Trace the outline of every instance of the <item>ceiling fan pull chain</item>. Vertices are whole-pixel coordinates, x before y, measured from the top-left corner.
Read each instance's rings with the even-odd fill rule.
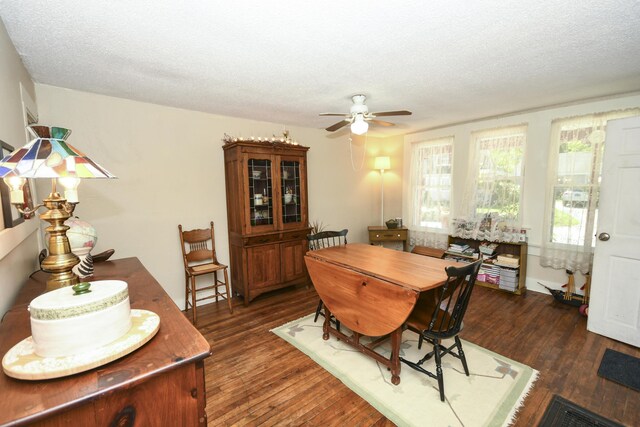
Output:
[[[368,134],[365,134],[365,140],[361,162],[361,164],[359,168],[357,170],[354,164],[353,158],[352,145],[352,137],[349,137],[350,158],[352,166],[353,171],[358,171],[362,170],[364,162],[364,160],[366,152],[366,147],[368,138]]]

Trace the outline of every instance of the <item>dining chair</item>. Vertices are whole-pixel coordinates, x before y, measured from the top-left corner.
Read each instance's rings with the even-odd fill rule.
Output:
[[[468,366],[459,336],[463,326],[463,318],[468,306],[471,295],[482,261],[480,260],[458,268],[451,266],[445,268],[447,279],[444,285],[429,292],[425,292],[418,300],[406,323],[407,328],[419,334],[419,349],[424,339],[433,345],[433,350],[425,355],[422,359],[416,362],[409,361],[401,357],[401,361],[412,368],[437,380],[440,394],[441,401],[444,401],[444,382],[441,361],[442,357],[449,354],[461,360],[466,375],[469,376]],[[435,356],[436,372],[435,374],[425,369],[422,364]],[[442,340],[454,337],[454,343],[448,347],[442,345]]]
[[[215,298],[216,302],[221,298],[227,300],[229,311],[233,313],[227,270],[227,266],[218,262],[215,249],[214,223],[210,221],[210,228],[206,229],[183,230],[182,225],[178,225],[182,250],[185,276],[185,312],[192,307],[192,323],[197,326],[197,302]],[[196,278],[199,276],[213,274],[213,283],[199,288],[196,285]],[[197,299],[197,294],[208,290],[206,295]],[[219,279],[218,273],[222,274],[223,281]]]
[[[348,229],[344,229],[340,231],[324,231],[314,234],[307,235],[307,238],[310,251],[347,244],[347,237]],[[318,317],[322,314],[324,316],[322,309],[324,305],[321,299],[320,299],[317,306],[314,319],[314,323],[317,322]],[[336,328],[340,332],[340,322],[332,316],[332,320],[335,320]]]

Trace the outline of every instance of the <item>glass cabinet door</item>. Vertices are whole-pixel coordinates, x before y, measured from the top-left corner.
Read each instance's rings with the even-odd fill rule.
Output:
[[[248,159],[249,189],[249,196],[250,218],[251,226],[270,225],[274,224],[273,211],[273,202],[272,197],[273,191],[272,187],[271,164],[271,160],[263,159]]]
[[[300,195],[301,195],[301,175],[300,162],[294,161],[282,160],[280,163],[281,187],[282,207],[282,224],[293,223],[298,223],[302,221],[302,215]]]

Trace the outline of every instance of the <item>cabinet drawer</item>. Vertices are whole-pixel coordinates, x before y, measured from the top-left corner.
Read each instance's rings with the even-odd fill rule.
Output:
[[[396,241],[403,240],[407,240],[407,230],[381,230],[379,231],[369,231],[369,240],[372,242]]]
[[[280,237],[278,233],[273,234],[267,234],[255,236],[246,237],[244,240],[244,245],[246,246],[263,245],[261,244],[275,243],[280,241]]]
[[[282,241],[299,240],[306,240],[307,235],[311,233],[309,229],[302,229],[304,230],[300,230],[285,232],[283,232],[282,237]]]

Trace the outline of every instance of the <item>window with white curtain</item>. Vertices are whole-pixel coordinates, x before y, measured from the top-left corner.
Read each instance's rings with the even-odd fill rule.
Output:
[[[453,145],[453,136],[416,143],[412,144],[410,174],[410,214],[409,223],[411,244],[434,247],[446,248],[452,202]]]
[[[598,201],[606,132],[606,124],[608,120],[640,114],[640,109],[629,110],[558,119],[552,122],[550,150],[548,165],[546,210],[544,225],[544,237],[540,263],[544,266],[586,273],[590,271],[598,216]]]
[[[527,125],[519,125],[510,127],[472,132],[471,137],[470,165],[463,206],[463,213],[467,215],[455,224],[451,234],[479,239],[511,241],[517,239],[521,225],[521,209]]]

